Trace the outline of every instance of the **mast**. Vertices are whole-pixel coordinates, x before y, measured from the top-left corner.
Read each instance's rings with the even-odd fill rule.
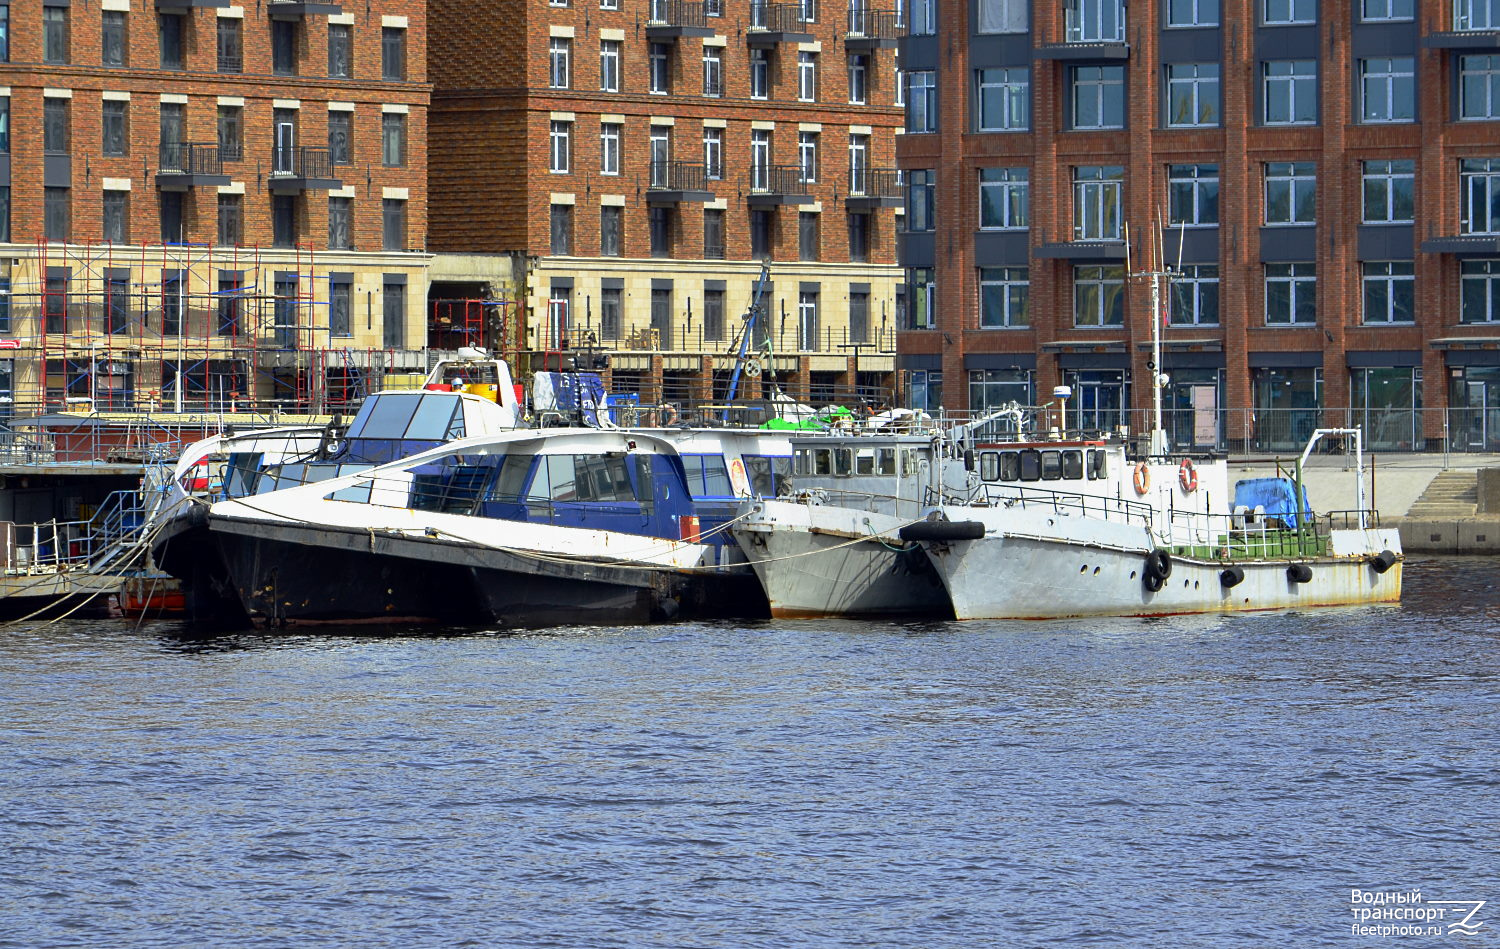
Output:
[[[1163,280],[1170,282],[1175,275],[1172,271],[1162,267],[1160,263],[1164,255],[1160,246],[1148,248],[1156,262],[1155,266],[1148,265],[1148,269],[1127,273],[1132,278],[1146,278],[1150,280],[1152,355],[1150,364],[1152,400],[1152,428],[1150,432],[1148,455],[1153,458],[1165,457],[1168,449],[1162,410],[1162,391],[1170,379],[1162,370],[1162,342],[1161,333],[1164,314],[1161,285]],[[1128,224],[1126,234],[1127,257],[1129,249]]]

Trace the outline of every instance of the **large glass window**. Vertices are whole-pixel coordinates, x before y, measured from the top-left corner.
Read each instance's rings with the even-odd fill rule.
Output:
[[[1314,218],[1316,185],[1315,174],[1315,164],[1310,162],[1276,162],[1265,165],[1266,199],[1266,225],[1291,224],[1313,224]]]
[[[935,223],[935,171],[930,169],[915,169],[907,172],[906,229],[911,232],[920,232],[933,230]]]
[[[906,316],[906,329],[935,329],[935,303],[936,283],[933,270],[929,268],[912,268],[907,271],[904,298],[904,308]]]
[[[1289,124],[1314,124],[1317,119],[1317,64],[1315,60],[1277,60],[1264,63],[1263,97],[1264,121],[1266,125]]]
[[[1029,127],[1029,69],[1022,67],[981,69],[976,71],[976,78],[979,103],[977,121],[979,131],[1002,131],[1023,130]]]
[[[349,250],[353,248],[352,237],[352,213],[353,199],[349,197],[330,197],[328,206],[329,214],[329,228],[328,245],[331,250]]]
[[[820,258],[820,224],[821,214],[803,211],[798,213],[799,256],[799,260],[805,262],[817,262]]]
[[[406,77],[406,30],[402,28],[382,27],[382,79],[386,81],[404,81]]]
[[[1220,0],[1167,0],[1167,26],[1172,27],[1190,28],[1217,26],[1220,21]]]
[[[620,257],[622,250],[623,207],[616,205],[605,205],[600,207],[600,256]]]
[[[1075,301],[1075,325],[1079,327],[1106,327],[1123,325],[1124,297],[1124,268],[1119,266],[1075,265],[1074,279]]]
[[[1363,276],[1363,321],[1367,324],[1397,324],[1414,322],[1414,265],[1409,261],[1390,262],[1366,262],[1362,264]]]
[[[179,70],[185,66],[183,35],[184,15],[172,12],[162,12],[158,16],[159,50],[159,64],[161,69]],[[0,8],[0,20],[4,20],[6,8]]]
[[[977,27],[979,33],[1026,33],[1029,27],[1029,0],[977,0]]]
[[[1405,451],[1424,446],[1421,429],[1422,387],[1422,369],[1406,367],[1351,369],[1351,401],[1355,423],[1365,432],[1365,447],[1369,449]]]
[[[1363,162],[1363,222],[1368,224],[1391,223],[1411,223],[1414,219],[1414,160],[1381,160]]]
[[[71,214],[70,189],[65,187],[44,187],[44,236],[47,241],[66,242],[71,239]]]
[[[70,114],[69,100],[62,98],[45,98],[44,102],[43,127],[43,142],[44,152],[51,154],[67,154],[70,149]]]
[[[1064,0],[1065,40],[1070,43],[1116,42],[1124,40],[1125,8],[1121,0]]]
[[[1410,122],[1414,120],[1416,95],[1415,88],[1414,59],[1407,57],[1373,58],[1360,60],[1361,100],[1361,119],[1368,123]]]
[[[348,164],[352,162],[352,112],[339,110],[341,111],[329,111],[327,119],[328,125],[328,142],[330,161],[335,164]],[[383,138],[383,150],[386,143]]]
[[[1316,307],[1316,269],[1313,263],[1265,264],[1265,321],[1267,325],[1312,325],[1317,322]]]
[[[1454,0],[1454,29],[1460,31],[1486,31],[1500,29],[1500,0]]]
[[[753,129],[751,133],[751,190],[764,191],[770,189],[771,153],[771,137],[769,129]]]
[[[1022,229],[1029,227],[1029,168],[990,168],[979,170],[980,190],[980,228],[997,230]]]
[[[119,100],[103,100],[102,105],[102,154],[108,158],[126,155],[128,142],[127,121],[128,102]]]
[[[1462,323],[1500,323],[1500,259],[1461,260],[1461,313],[1460,318]]]
[[[1123,66],[1078,66],[1072,68],[1072,106],[1073,128],[1082,130],[1117,129],[1125,127],[1125,71]]]
[[[725,240],[725,209],[706,208],[703,213],[703,232],[704,240],[703,255],[705,259],[714,260],[721,260],[725,258],[726,251]]]
[[[915,70],[907,73],[906,131],[912,133],[932,132],[937,130],[938,113],[936,72],[928,70]]]
[[[550,253],[555,256],[568,256],[572,254],[573,232],[573,206],[569,204],[551,204],[550,209]]]
[[[407,284],[403,281],[392,280],[388,276],[382,287],[382,342],[385,347],[391,349],[400,349],[405,347],[407,306],[406,306]]]
[[[1465,159],[1460,162],[1461,193],[1460,198],[1461,228],[1463,233],[1479,235],[1500,234],[1500,159]]]
[[[238,18],[218,18],[216,27],[217,71],[223,73],[241,73],[243,69],[242,21]]]
[[[908,29],[909,35],[931,35],[936,32],[937,24],[937,0],[910,0],[910,19]]]
[[[44,6],[42,11],[43,29],[43,61],[48,64],[67,64],[69,57],[69,11],[68,7]]]
[[[352,57],[353,53],[352,40],[352,27],[347,24],[329,24],[328,29],[328,72],[330,78],[352,78],[353,74]]]
[[[979,273],[980,307],[980,329],[988,329],[1024,327],[1029,326],[1029,269],[1024,267],[1006,268],[981,268]]]
[[[622,303],[623,289],[617,288],[605,288],[601,290],[600,331],[600,338],[604,340],[617,340],[623,335]]]
[[[400,199],[382,199],[382,249],[388,251],[405,251],[407,246],[406,236],[407,222],[407,201]]]
[[[1264,0],[1264,24],[1273,25],[1311,24],[1316,20],[1316,0]]]
[[[218,243],[223,246],[233,246],[243,243],[243,219],[242,196],[238,194],[219,194],[217,205],[217,231]]]
[[[289,20],[271,20],[271,38],[272,70],[275,75],[296,75],[298,71],[298,22]]]
[[[1168,166],[1169,223],[1173,225],[1202,226],[1211,226],[1219,224],[1219,166],[1215,164]]]
[[[1169,319],[1172,325],[1216,325],[1220,324],[1219,307],[1219,268],[1214,265],[1185,265],[1172,281],[1172,306]]]
[[[1390,21],[1408,21],[1414,18],[1415,0],[1361,0],[1361,19],[1367,22]]]
[[[126,26],[126,15],[123,11],[106,10],[101,13],[101,64],[107,67],[124,67],[127,63],[129,47]]]
[[[220,105],[218,109],[217,128],[217,136],[221,161],[239,161],[243,155],[243,109],[239,106]]]
[[[382,164],[386,167],[403,167],[406,162],[406,114],[386,112],[382,114]]]
[[[1218,125],[1220,120],[1220,67],[1218,63],[1189,63],[1167,65],[1168,101],[1167,124],[1171,127],[1201,127]]]
[[[103,239],[111,244],[121,245],[129,243],[129,227],[128,202],[129,192],[121,190],[109,190],[103,192]]]
[[[1123,181],[1124,171],[1122,166],[1078,166],[1074,170],[1074,240],[1120,240],[1122,233]]]
[[[1460,81],[1460,116],[1465,119],[1500,119],[1500,55],[1465,55],[1459,57]]]
[[[353,288],[352,278],[333,274],[330,278],[330,306],[329,329],[331,336],[340,337],[352,336]]]

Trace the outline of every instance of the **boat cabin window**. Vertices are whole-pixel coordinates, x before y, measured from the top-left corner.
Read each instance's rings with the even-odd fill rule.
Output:
[[[734,494],[723,455],[695,455],[685,454],[681,456],[684,467],[688,486],[695,497],[728,497]]]
[[[1061,451],[1062,477],[1069,480],[1083,480],[1083,451],[1074,449]]]
[[[812,449],[812,474],[826,476],[832,474],[833,467],[832,460],[832,450],[827,448]]]
[[[985,481],[998,481],[1000,472],[1000,453],[993,451],[980,452],[979,461],[980,478]]]
[[[917,450],[912,448],[902,448],[900,451],[900,457],[901,477],[908,477],[915,476],[919,470],[919,460]]]
[[[426,466],[414,471],[409,505],[412,509],[464,514],[472,513],[475,505],[494,470],[493,464],[466,465],[458,464],[450,467]]]
[[[744,455],[743,459],[753,495],[765,497],[773,497],[777,496],[792,474],[792,459],[784,456]]]
[[[868,448],[856,449],[854,461],[854,473],[858,476],[874,476],[876,468],[875,450]]]
[[[1042,480],[1059,480],[1062,476],[1061,452],[1055,451],[1043,451],[1041,455],[1042,467]]]
[[[1019,469],[1018,473],[1020,481],[1036,481],[1042,479],[1042,469],[1041,452],[1033,449],[1029,449],[1018,452]]]
[[[1105,480],[1108,476],[1107,452],[1096,449],[1088,451],[1088,479],[1093,480]]]
[[[254,494],[257,483],[261,475],[261,467],[263,460],[263,453],[231,453],[228,459],[225,489],[228,497],[237,498]]]
[[[627,457],[623,455],[546,455],[539,458],[527,497],[528,501],[581,502],[634,502],[638,499],[631,481]],[[650,477],[645,456],[634,456],[640,468],[641,482],[649,497]]]
[[[441,441],[464,436],[463,399],[443,394],[424,395],[400,393],[383,393],[369,398],[349,427],[348,437],[371,439],[413,439]]]
[[[853,448],[835,448],[834,453],[834,474],[841,477],[849,477],[853,472]]]
[[[897,469],[896,461],[897,453],[895,448],[879,448],[877,452],[877,474],[887,476],[895,476]]]

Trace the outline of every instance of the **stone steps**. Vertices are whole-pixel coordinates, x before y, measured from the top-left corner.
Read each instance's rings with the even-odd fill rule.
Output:
[[[1449,470],[1437,475],[1407,513],[1407,518],[1422,519],[1441,519],[1474,517],[1478,507],[1478,476],[1475,470]]]

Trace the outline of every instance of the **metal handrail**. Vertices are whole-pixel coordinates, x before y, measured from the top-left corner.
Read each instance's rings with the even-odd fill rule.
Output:
[[[223,175],[223,165],[219,145],[214,143],[162,142],[160,146],[160,163],[162,172],[192,175]]]
[[[756,193],[795,195],[809,194],[808,184],[804,179],[801,165],[763,165],[751,167],[751,190]]]
[[[651,0],[647,26],[706,27],[708,21],[706,6],[701,0]]]
[[[902,196],[901,174],[899,169],[887,168],[858,167],[850,169],[848,192],[850,197],[898,198]]]
[[[904,30],[903,14],[893,11],[879,11],[860,8],[851,8],[848,12],[847,35],[875,39],[898,39]]]

